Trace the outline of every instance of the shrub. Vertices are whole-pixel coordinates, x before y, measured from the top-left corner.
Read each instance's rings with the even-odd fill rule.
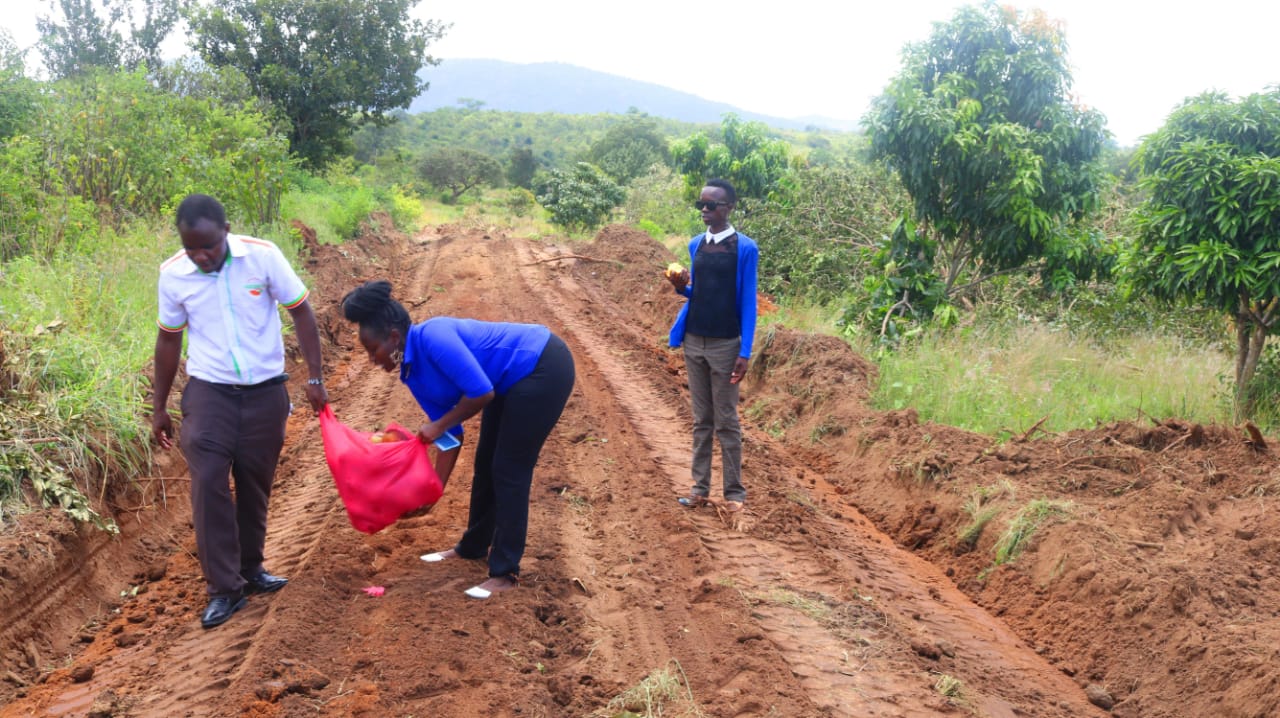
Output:
[[[570,170],[552,170],[534,180],[538,202],[551,213],[551,222],[567,229],[587,231],[598,227],[605,222],[613,208],[621,204],[625,197],[625,192],[597,167],[580,161]]]

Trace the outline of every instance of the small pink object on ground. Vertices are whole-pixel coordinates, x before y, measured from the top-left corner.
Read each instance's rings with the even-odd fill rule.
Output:
[[[379,597],[385,594],[385,587],[381,586],[370,586],[364,588],[363,591],[371,597]]]

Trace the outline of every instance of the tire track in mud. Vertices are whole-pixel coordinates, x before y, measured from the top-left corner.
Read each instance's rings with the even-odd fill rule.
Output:
[[[137,643],[111,652],[107,659],[96,665],[91,680],[70,686],[51,703],[44,714],[54,716],[85,716],[105,690],[126,696],[130,714],[149,716],[208,716],[225,696],[225,690],[243,677],[247,667],[255,664],[257,638],[275,629],[279,607],[291,608],[288,587],[279,593],[254,597],[227,623],[209,631],[200,627],[197,614],[167,617],[161,632],[145,636]],[[325,462],[317,424],[307,405],[295,405],[271,501],[265,552],[268,571],[292,578],[306,573],[325,534],[348,521]],[[342,420],[357,426],[377,422],[396,385],[394,377],[371,374],[348,361],[332,366],[326,362],[332,399],[350,395],[351,402],[343,402]],[[428,249],[411,253],[409,270],[396,261],[390,269],[398,277],[411,277],[410,290],[420,294],[430,273],[418,270],[433,261],[439,252]],[[204,583],[196,563],[193,577],[177,577],[196,587],[202,611]],[[59,585],[65,585],[79,577],[79,565],[63,573]],[[359,392],[344,391],[358,377],[361,383]],[[52,592],[44,603],[54,601],[58,593]]]
[[[708,555],[715,556],[720,575],[753,600],[753,616],[816,704],[837,716],[915,716],[939,713],[938,697],[930,690],[934,680],[901,650],[903,641],[953,652],[972,707],[985,715],[997,717],[1020,715],[1061,716],[1101,715],[1074,683],[1053,668],[1000,623],[959,592],[936,567],[899,548],[852,508],[831,516],[815,511],[810,518],[829,539],[827,548],[751,537],[750,524],[768,504],[758,498],[737,522],[726,522],[723,514],[695,510],[687,515]],[[554,274],[532,269],[555,255],[522,243],[516,246],[524,285],[541,298],[585,348],[656,465],[668,474],[672,497],[686,492],[690,467],[685,422],[670,406],[652,399],[659,394],[646,375],[630,368],[617,349],[562,297],[583,297],[586,292],[566,273]],[[790,491],[835,493],[823,481],[810,490],[793,481]],[[794,466],[791,476],[805,475],[804,467]],[[757,477],[756,497],[766,494]]]

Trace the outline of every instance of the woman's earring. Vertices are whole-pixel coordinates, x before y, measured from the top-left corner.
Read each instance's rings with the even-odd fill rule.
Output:
[[[390,358],[393,363],[397,365],[401,364],[403,360],[404,354],[403,350],[397,349],[390,353]]]

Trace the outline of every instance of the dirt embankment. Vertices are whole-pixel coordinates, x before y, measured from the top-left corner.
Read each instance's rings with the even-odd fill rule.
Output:
[[[309,246],[334,407],[342,421],[369,430],[391,419],[412,426],[421,412],[395,378],[368,365],[335,301],[364,278],[388,277],[416,320],[439,314],[546,324],[567,340],[578,365],[578,383],[535,477],[523,588],[480,603],[461,593],[484,577],[475,562],[422,563],[418,555],[452,545],[466,522],[470,447],[437,509],[369,536],[351,529],[326,470],[314,417],[294,415],[272,506],[267,565],[292,579],[279,595],[257,597],[224,627],[202,632],[196,618],[204,600],[188,524],[180,459],[142,483],[122,540],[107,542],[31,522],[0,545],[0,696],[8,700],[0,715],[590,716],[645,708],[617,697],[663,669],[681,682],[664,714],[722,716],[1058,716],[1115,715],[1142,716],[1271,715],[1277,712],[1272,632],[1278,595],[1270,525],[1277,464],[1231,429],[1122,424],[1063,436],[1030,435],[1008,443],[916,421],[913,412],[872,412],[864,401],[875,370],[836,339],[766,329],[743,392],[749,508],[743,516],[680,508],[672,498],[688,489],[688,414],[681,357],[664,344],[678,301],[660,277],[670,254],[641,232],[610,226],[588,245],[560,246],[449,226],[404,239],[387,230],[341,248]],[[996,541],[1029,504],[1049,517],[1012,561],[994,565]],[[376,584],[387,592],[375,599],[361,590]]]

